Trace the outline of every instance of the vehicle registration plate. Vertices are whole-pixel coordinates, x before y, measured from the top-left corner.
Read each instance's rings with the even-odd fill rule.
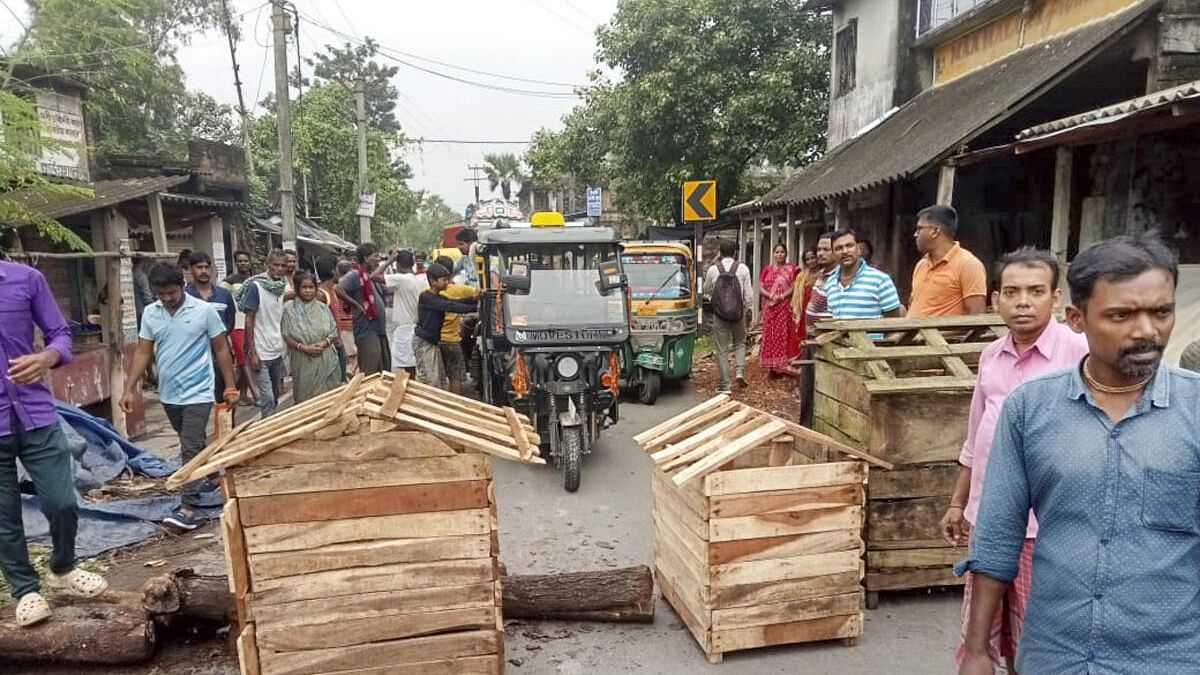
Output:
[[[637,316],[657,316],[657,308],[653,307],[640,307],[637,311]]]

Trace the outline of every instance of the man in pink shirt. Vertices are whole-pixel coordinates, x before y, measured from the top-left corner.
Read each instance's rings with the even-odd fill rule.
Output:
[[[1007,254],[1000,261],[999,289],[992,296],[993,304],[1010,331],[1008,336],[991,344],[982,352],[968,422],[968,434],[960,456],[961,467],[950,506],[942,521],[943,534],[949,543],[958,546],[967,544],[978,512],[990,448],[1005,398],[1019,385],[1046,374],[1077,366],[1088,352],[1086,338],[1053,319],[1053,315],[1063,299],[1059,283],[1059,262],[1050,252],[1024,248]],[[1037,524],[1031,513],[1017,577],[1010,586],[992,629],[990,655],[998,665],[1004,662],[1010,673],[1015,673],[1014,663],[1031,583],[1032,553]],[[963,615],[963,639],[968,621],[974,575],[967,573],[965,581]],[[961,641],[958,656],[960,663],[965,650]]]

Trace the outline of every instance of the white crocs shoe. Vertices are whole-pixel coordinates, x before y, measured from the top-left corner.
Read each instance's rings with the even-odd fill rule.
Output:
[[[20,597],[16,609],[16,617],[17,625],[21,627],[29,627],[46,620],[52,615],[51,608],[43,597],[38,592],[33,592]]]
[[[62,575],[58,575],[53,573],[49,574],[46,580],[46,585],[50,588],[63,591],[69,594],[85,598],[94,598],[105,592],[108,588],[108,582],[100,575],[76,568]]]

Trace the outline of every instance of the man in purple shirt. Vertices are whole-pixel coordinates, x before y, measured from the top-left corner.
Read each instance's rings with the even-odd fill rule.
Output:
[[[0,261],[0,354],[5,364],[0,381],[0,568],[13,595],[17,600],[16,617],[18,625],[29,626],[49,618],[51,609],[40,593],[39,578],[29,559],[22,519],[16,460],[20,459],[36,488],[41,508],[49,523],[53,548],[47,585],[86,597],[94,597],[106,591],[107,583],[101,576],[75,568],[75,540],[77,525],[77,506],[70,450],[60,428],[52,394],[44,376],[49,369],[71,361],[72,342],[69,328],[42,274],[28,266]],[[46,346],[38,352],[34,346],[34,325],[42,331]]]

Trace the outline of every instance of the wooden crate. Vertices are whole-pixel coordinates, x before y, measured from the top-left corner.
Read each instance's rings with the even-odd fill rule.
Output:
[[[873,459],[860,452],[795,424],[719,396],[635,438],[651,455],[653,462],[653,522],[656,579],[665,598],[674,607],[712,663],[719,663],[726,652],[766,646],[839,639],[853,645],[863,628],[861,605],[864,545],[861,538],[867,477],[866,461],[827,462],[841,452]]]
[[[325,673],[502,674],[504,657],[496,509],[490,454],[536,461],[537,436],[526,417],[440,392],[435,396],[401,375],[363,379],[290,411],[244,428],[211,446],[170,480],[177,485],[222,467],[225,505],[221,519],[231,586],[238,608],[238,651],[244,675],[313,675]],[[317,427],[298,439],[289,429]],[[452,421],[460,416],[471,421],[458,429]],[[430,419],[436,416],[445,429],[435,430]]]
[[[821,347],[815,365],[814,429],[895,464],[895,470],[874,472],[869,486],[866,513],[867,571],[867,607],[875,607],[878,592],[961,584],[950,567],[967,553],[965,548],[949,546],[941,536],[940,521],[949,504],[959,466],[957,461],[966,435],[967,420],[980,352],[1005,331],[1002,320],[994,315],[962,317],[831,321],[818,324]],[[888,341],[873,342],[867,335],[886,332]]]

